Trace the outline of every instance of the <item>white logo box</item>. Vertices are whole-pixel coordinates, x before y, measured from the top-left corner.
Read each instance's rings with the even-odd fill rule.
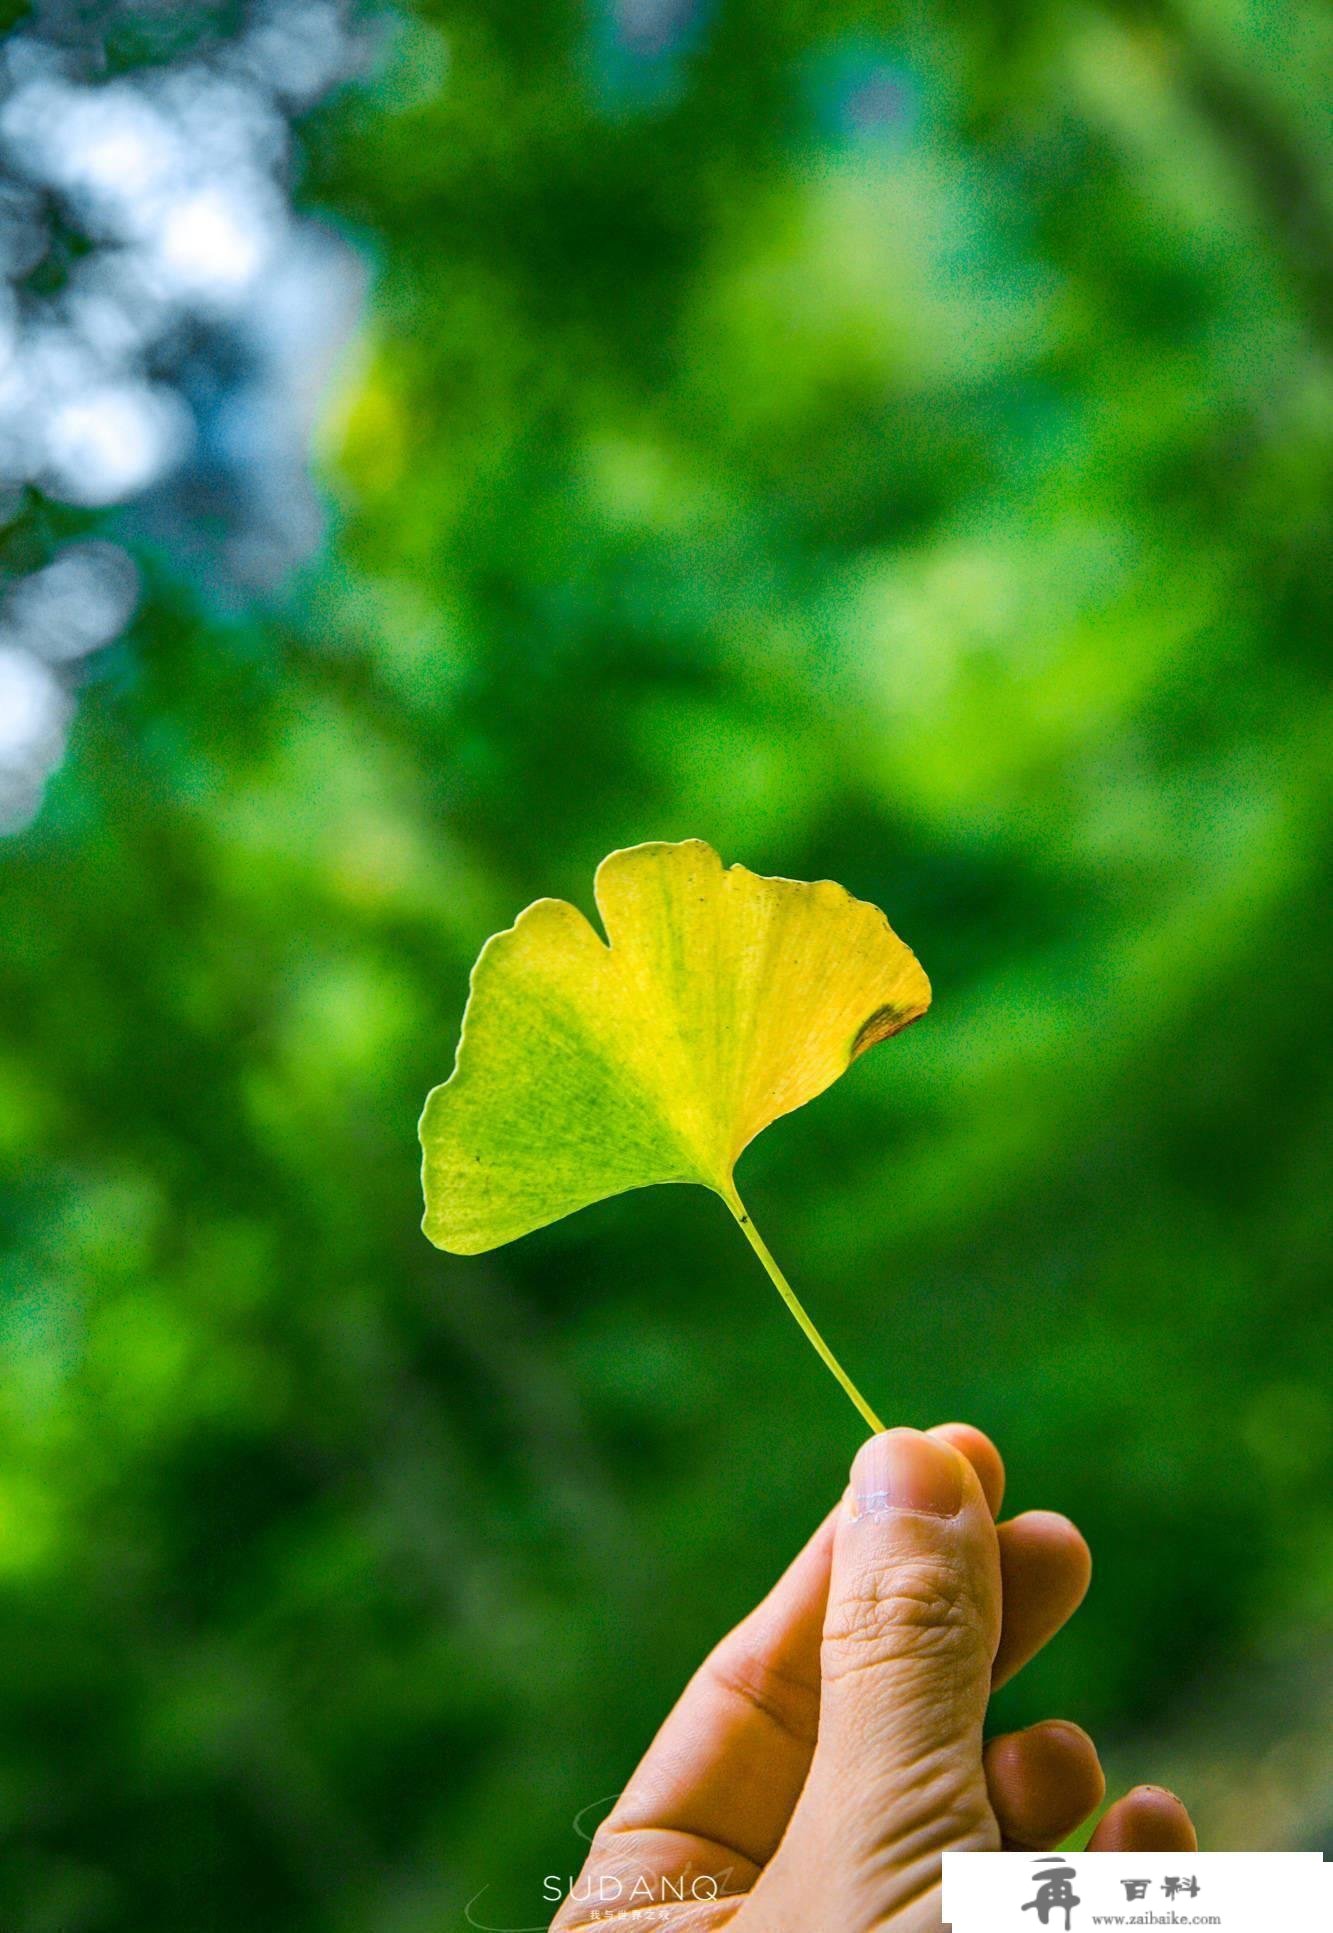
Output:
[[[954,1933],[1091,1933],[1098,1928],[1213,1927],[1224,1933],[1333,1933],[1333,1866],[1316,1853],[1213,1853],[1188,1854],[1076,1853],[945,1853],[943,1863],[942,1922]]]

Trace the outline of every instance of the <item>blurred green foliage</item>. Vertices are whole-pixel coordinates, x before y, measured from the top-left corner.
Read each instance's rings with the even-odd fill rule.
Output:
[[[839,1489],[856,1424],[712,1199],[685,1189],[627,1197],[476,1262],[439,1257],[420,1238],[415,1115],[449,1065],[472,957],[487,934],[542,892],[588,901],[594,863],[617,844],[698,834],[757,870],[836,878],[886,908],[935,981],[933,1015],[754,1148],[740,1183],[813,1313],[880,1411],[917,1424],[961,1414],[992,1431],[1009,1458],[1012,1503],[1073,1513],[1099,1561],[1086,1611],[1001,1703],[1004,1724],[1061,1711],[1090,1725],[1143,1776],[1184,1700],[1222,1706],[1271,1653],[1327,1634],[1333,1546],[1329,1296],[1328,636],[1333,324],[1329,145],[1320,120],[1333,31],[1315,4],[870,9],[847,0],[721,0],[660,53],[567,5],[461,0],[401,25],[377,82],[325,111],[308,136],[305,193],[366,245],[378,267],[368,336],[333,408],[324,454],[336,525],[327,552],[276,615],[226,613],[159,557],[146,614],[85,693],[71,756],[36,826],[0,851],[0,1701],[0,1923],[15,1933],[419,1933],[481,1920],[537,1924],[542,1874],[578,1869],[574,1815],[615,1790],[702,1650],[759,1593]],[[1276,1751],[1306,1723],[1309,1686],[1300,1669],[1262,1717]],[[1325,1796],[1266,1830],[1329,1835]]]

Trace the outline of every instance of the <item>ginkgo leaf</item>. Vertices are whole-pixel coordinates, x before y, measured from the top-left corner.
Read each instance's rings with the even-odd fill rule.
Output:
[[[923,1015],[931,997],[925,972],[879,911],[832,883],[766,878],[723,864],[707,843],[646,844],[610,855],[598,869],[594,890],[606,940],[574,906],[540,899],[485,946],[476,964],[454,1071],[428,1098],[421,1123],[427,1235],[437,1246],[461,1255],[486,1251],[614,1193],[661,1182],[696,1182],[725,1200],[812,1340],[869,1420],[873,1418],[804,1314],[743,1209],[732,1176],[737,1156],[762,1129],[828,1088],[861,1052]]]

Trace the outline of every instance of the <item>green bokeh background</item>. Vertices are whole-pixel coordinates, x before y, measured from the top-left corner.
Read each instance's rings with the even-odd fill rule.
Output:
[[[835,879],[884,907],[933,976],[933,1014],[747,1153],[739,1177],[757,1221],[860,1385],[896,1421],[975,1420],[1004,1448],[1014,1504],[1069,1511],[1095,1547],[1096,1583],[1075,1625],[1000,1700],[997,1724],[1068,1714],[1096,1731],[1114,1776],[1176,1783],[1212,1846],[1333,1846],[1333,1400],[1330,1396],[1328,650],[1333,321],[1328,14],[1314,4],[911,5],[716,0],[662,58],[635,57],[575,5],[458,1],[404,22],[377,73],[306,127],[303,198],[355,237],[375,270],[365,330],[332,398],[318,459],[331,506],[328,545],[276,609],[240,613],[155,555],[144,613],[84,693],[71,753],[35,826],[0,849],[0,1924],[13,1933],[431,1933],[481,1920],[538,1924],[542,1875],[578,1869],[577,1813],[615,1791],[699,1655],[765,1586],[839,1490],[858,1428],[714,1199],[674,1188],[609,1202],[487,1258],[440,1257],[419,1236],[416,1114],[450,1064],[471,961],[485,936],[542,893],[589,903],[595,862],[618,844],[699,835],[756,870]]]

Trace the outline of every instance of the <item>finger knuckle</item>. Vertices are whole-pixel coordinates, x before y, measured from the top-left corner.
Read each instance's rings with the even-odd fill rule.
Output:
[[[775,1730],[806,1750],[813,1744],[817,1728],[819,1683],[782,1668],[759,1644],[739,1641],[733,1640],[717,1648],[705,1663],[704,1672],[715,1689],[728,1699],[735,1700]]]
[[[951,1667],[985,1650],[985,1622],[966,1566],[934,1555],[883,1568],[868,1568],[831,1604],[825,1631],[826,1677],[890,1659],[946,1662]]]

